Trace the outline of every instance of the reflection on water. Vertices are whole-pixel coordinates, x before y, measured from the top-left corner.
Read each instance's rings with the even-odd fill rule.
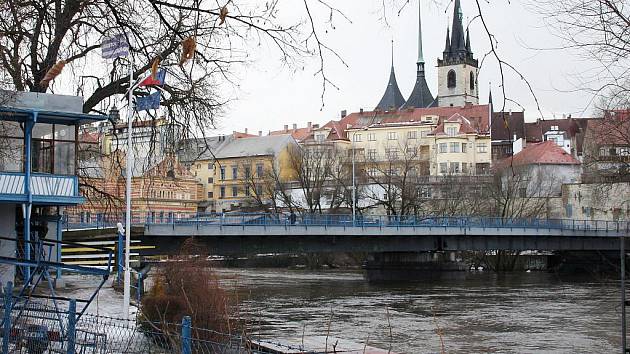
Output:
[[[370,345],[387,349],[390,345],[395,353],[437,353],[440,349],[440,339],[436,332],[437,325],[442,329],[445,346],[448,353],[609,353],[619,351],[620,312],[618,287],[614,282],[563,281],[554,275],[545,273],[524,273],[505,275],[497,275],[485,272],[469,273],[465,278],[427,283],[373,285],[365,282],[360,272],[324,272],[248,269],[226,269],[220,271],[229,286],[237,289],[243,305],[241,311],[254,320],[261,335],[270,338],[300,338],[304,330],[305,335],[326,335],[329,322],[331,335],[364,344],[368,336]],[[392,334],[390,341],[387,308]]]

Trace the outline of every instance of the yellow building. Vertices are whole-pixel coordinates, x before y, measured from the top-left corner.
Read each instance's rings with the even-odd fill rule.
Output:
[[[429,138],[433,139],[431,154],[431,175],[483,175],[490,173],[491,153],[491,138],[489,132],[484,132],[474,126],[472,121],[457,113],[442,122],[429,134]]]
[[[298,145],[291,135],[273,135],[234,139],[230,141],[214,154],[212,193],[215,203],[215,211],[219,212],[250,207],[261,207],[265,204],[274,202],[274,193],[277,183],[289,182],[293,177],[290,160],[291,150]]]

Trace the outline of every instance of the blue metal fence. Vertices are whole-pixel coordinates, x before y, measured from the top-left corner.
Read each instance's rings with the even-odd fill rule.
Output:
[[[416,227],[511,228],[556,229],[579,231],[630,231],[630,221],[585,220],[563,219],[509,218],[485,217],[452,217],[430,216],[396,215],[358,215],[355,219],[349,214],[302,214],[296,215],[294,220],[287,214],[249,213],[179,213],[160,217],[132,214],[132,226],[141,226],[159,224],[173,224],[184,225],[189,224],[227,226],[325,226],[336,227]],[[63,221],[64,229],[111,228],[124,219],[124,215],[92,215],[88,220],[84,214],[64,215]]]

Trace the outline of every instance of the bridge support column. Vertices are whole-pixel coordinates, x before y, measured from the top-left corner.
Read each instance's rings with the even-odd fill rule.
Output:
[[[373,253],[368,254],[368,258],[365,267],[367,280],[372,282],[387,281],[419,281],[446,278],[452,277],[465,276],[463,271],[467,270],[467,266],[460,258],[457,252],[451,251],[440,251],[438,252],[395,252]]]

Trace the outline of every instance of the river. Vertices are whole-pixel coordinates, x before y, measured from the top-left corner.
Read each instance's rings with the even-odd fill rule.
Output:
[[[371,346],[392,350],[396,353],[439,353],[442,339],[447,353],[611,353],[620,351],[620,294],[616,283],[609,281],[577,280],[565,281],[552,274],[539,272],[498,275],[487,272],[469,272],[458,279],[419,283],[397,284],[367,284],[360,271],[312,271],[273,269],[222,269],[218,272],[225,278],[229,288],[236,289],[241,303],[240,312],[254,322],[255,334],[263,337],[284,340],[313,336],[326,336],[330,325],[330,336],[365,343],[368,339]]]

